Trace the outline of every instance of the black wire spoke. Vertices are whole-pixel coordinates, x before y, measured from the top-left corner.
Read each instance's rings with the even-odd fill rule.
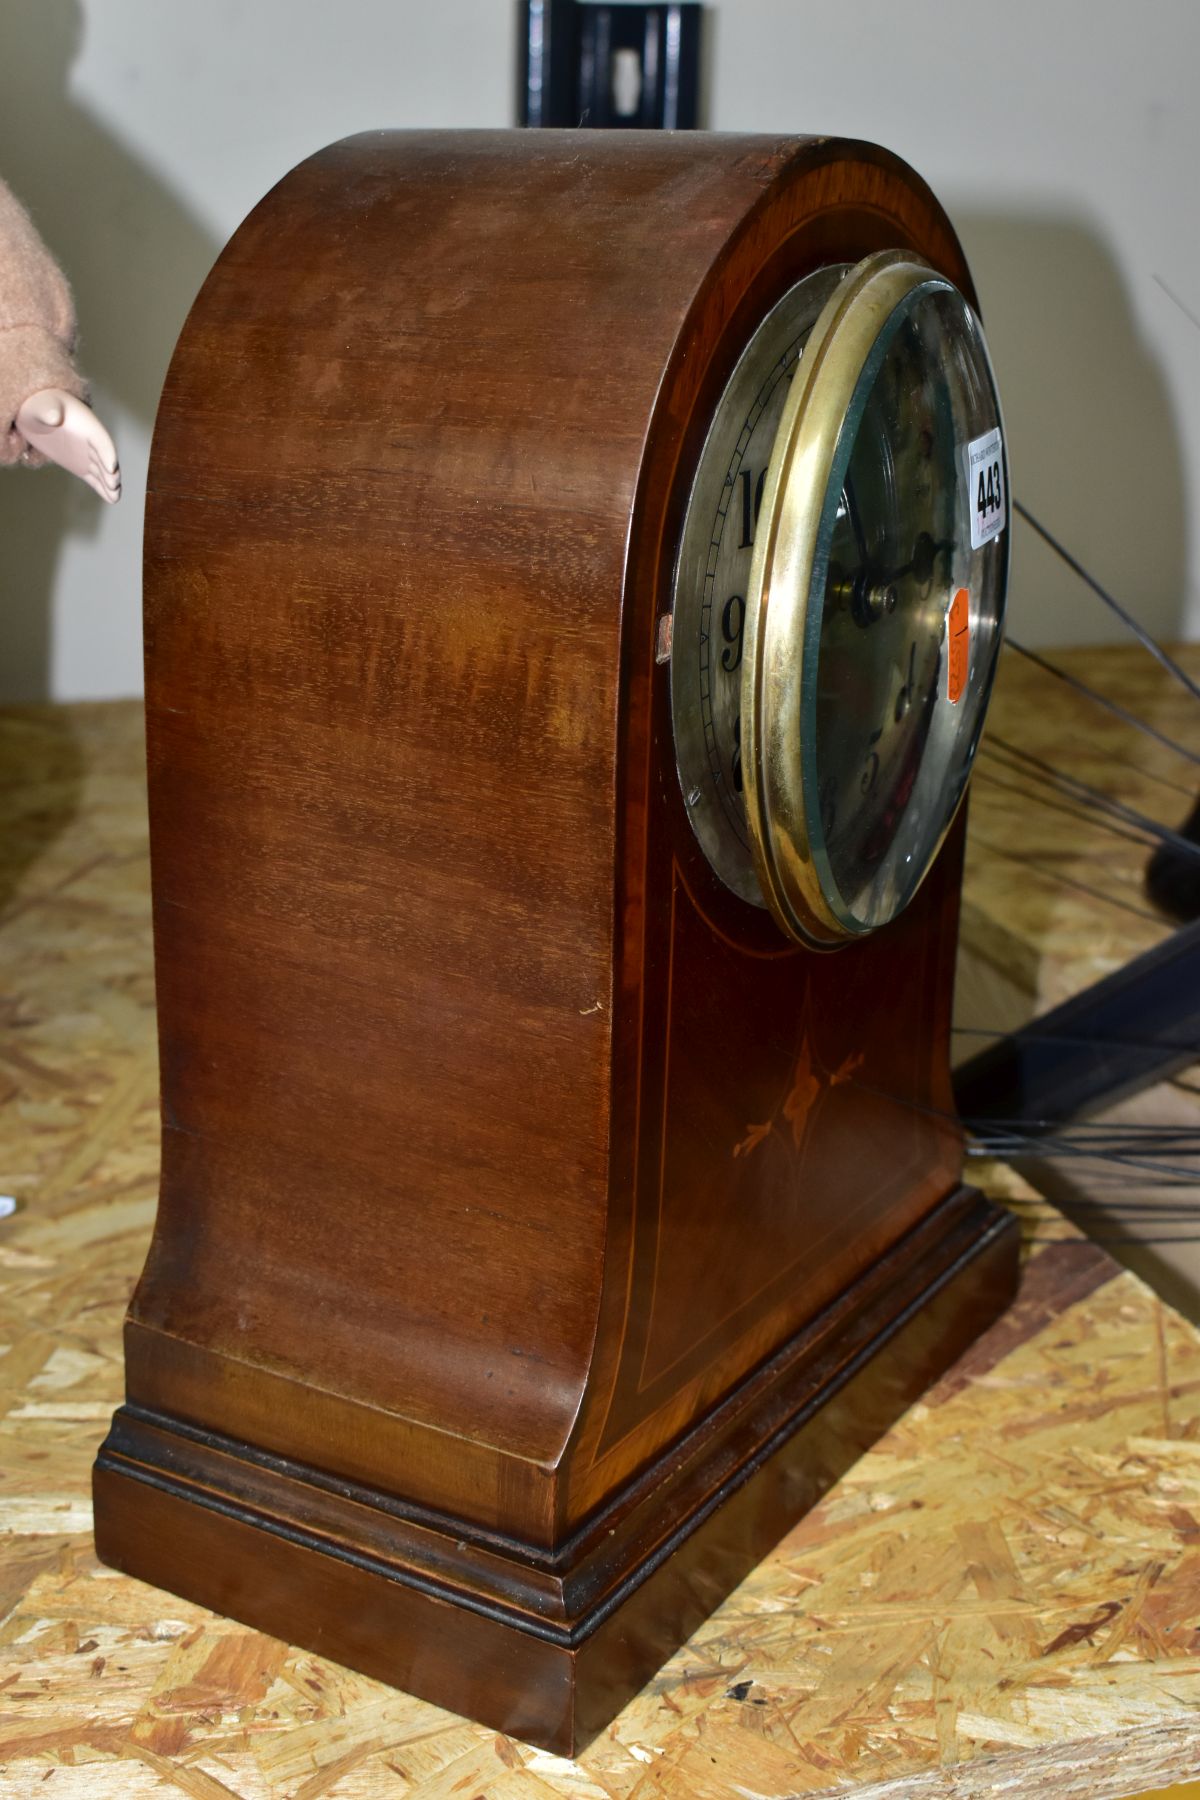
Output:
[[[1200,1183],[1200,1167],[1192,1170],[1179,1165],[1112,1151],[1097,1152],[1093,1149],[1057,1143],[1047,1137],[1033,1140],[1023,1136],[1008,1139],[984,1140],[979,1153],[1002,1161],[1023,1160],[1102,1161],[1120,1169],[1160,1176],[1176,1177],[1185,1182]]]
[[[991,1120],[986,1130],[974,1131],[969,1119],[965,1123],[982,1153],[992,1155],[1001,1160],[1010,1160],[1014,1157],[1066,1161],[1098,1160],[1116,1167],[1200,1182],[1200,1167],[1194,1169],[1152,1158],[1138,1152],[1074,1144],[1068,1140],[1045,1134],[1034,1138],[1021,1130],[1008,1133],[991,1131]]]
[[[1110,593],[1020,501],[1014,499],[1014,509],[1038,534],[1066,565],[1082,579],[1127,627],[1139,641],[1195,698],[1200,699],[1200,687],[1124,606]]]
[[[1200,753],[1190,750],[1079,678],[1006,634],[1005,646],[1085,697],[1176,754],[1200,767]],[[1185,794],[1191,792],[1144,768],[1138,771],[1163,785]]]
[[[1044,1129],[1036,1136],[1021,1128],[1005,1129],[1004,1121],[989,1120],[977,1130],[953,1112],[895,1094],[853,1076],[849,1080],[860,1091],[953,1128],[969,1132],[974,1141],[965,1144],[965,1155],[981,1160],[1036,1162],[1058,1160],[1107,1164],[1115,1172],[1152,1176],[1156,1186],[1174,1185],[1194,1191],[1200,1186],[1200,1161],[1195,1169],[1148,1157],[1145,1150],[1157,1147],[1135,1137],[1125,1146],[1113,1148],[1112,1143],[1121,1144],[1118,1136],[1099,1149],[1096,1142],[1075,1143],[1063,1135],[1049,1135],[1045,1128],[1067,1131],[1078,1128],[1067,1121],[1022,1121],[1026,1124],[1035,1123]],[[1189,1132],[1192,1128],[1167,1127],[1167,1154],[1177,1132]],[[1174,1152],[1200,1157],[1200,1148],[1194,1151]],[[1095,1129],[1105,1129],[1103,1121],[1095,1121]]]
[[[1200,319],[1159,274],[1154,273],[1151,278],[1192,324],[1200,328]]]
[[[1026,855],[1004,849],[975,834],[973,838],[975,845],[993,854],[1031,869],[1046,879],[1076,890],[1161,927],[1164,921],[1159,915],[1064,874],[1054,868]]]
[[[1043,759],[1003,738],[993,737],[990,741],[991,752],[1001,752],[1002,767],[1008,766],[1011,773],[1020,773],[1022,766],[1029,771],[1028,780],[1040,780],[1080,801],[1139,829],[1187,854],[1200,857],[1200,846],[1187,837],[1088,783],[1055,768]],[[1013,760],[1020,766],[1016,770],[1011,767]],[[1003,764],[1004,757],[1011,759],[1008,765]]]
[[[1064,799],[1051,799],[1045,794],[1002,781],[997,774],[986,768],[976,767],[974,780],[999,789],[1017,798],[1059,813],[1144,849],[1152,849],[1156,842],[1154,838],[1123,829],[1100,809],[1087,810],[1084,804],[1071,805]],[[1009,770],[1002,764],[1008,772],[1018,774],[1017,770]],[[1011,812],[1016,809],[1009,807],[1004,810]]]
[[[989,1119],[976,1129],[955,1111],[937,1107],[878,1087],[855,1075],[848,1078],[854,1087],[879,1099],[953,1128],[970,1132],[978,1144],[987,1146],[987,1153],[1000,1160],[1016,1154],[1033,1158],[1050,1154],[1059,1145],[1064,1146],[1062,1153],[1070,1156],[1097,1155],[1096,1150],[1070,1144],[1064,1137],[1045,1135],[1052,1131],[1060,1133],[1076,1128],[1070,1121],[1024,1120],[1019,1123]],[[1189,1182],[1200,1178],[1200,1169],[1195,1171],[1156,1163],[1146,1165],[1151,1171],[1180,1177]],[[1037,1134],[1023,1128],[1027,1126],[1038,1127]],[[1106,1155],[1103,1160],[1118,1161],[1117,1157]],[[1104,1122],[1098,1120],[1095,1125],[1102,1127]]]

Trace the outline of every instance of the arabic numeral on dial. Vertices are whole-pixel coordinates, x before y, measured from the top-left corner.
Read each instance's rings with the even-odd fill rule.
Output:
[[[742,644],[745,616],[745,602],[743,597],[735,594],[726,601],[722,614],[722,633],[727,647],[722,652],[721,663],[726,672],[732,673],[740,664],[742,653]]]
[[[731,764],[731,777],[734,789],[740,794],[743,790],[743,780],[741,738],[741,718],[739,713],[734,722],[733,731],[733,750]]]
[[[751,547],[754,540],[754,530],[761,506],[766,473],[765,465],[755,481],[752,469],[742,469],[739,474],[741,501],[741,533],[739,548]]]
[[[990,514],[999,511],[1003,501],[1002,474],[1000,460],[993,460],[979,468],[976,502],[976,510],[981,520],[986,520]]]

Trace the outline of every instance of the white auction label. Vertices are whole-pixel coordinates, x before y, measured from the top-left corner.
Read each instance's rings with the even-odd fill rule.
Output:
[[[997,535],[1006,526],[1007,500],[1004,483],[1004,462],[1001,430],[997,427],[987,434],[970,442],[967,449],[972,549],[978,549]]]

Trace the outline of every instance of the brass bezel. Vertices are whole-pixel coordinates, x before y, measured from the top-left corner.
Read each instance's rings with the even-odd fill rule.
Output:
[[[767,473],[746,598],[742,686],[744,796],[755,868],[764,899],[782,930],[802,942],[828,948],[859,937],[828,905],[812,855],[799,753],[807,618],[821,517],[845,417],[863,370],[883,328],[896,308],[919,286],[953,285],[910,251],[886,251],[867,258],[849,272],[818,317],[794,378]]]
[[[710,419],[689,492],[672,581],[672,642],[670,656],[670,699],[677,775],[691,829],[711,867],[727,887],[745,901],[765,910],[765,903],[755,876],[750,835],[737,791],[714,780],[714,754],[724,762],[726,746],[720,737],[716,696],[704,692],[719,676],[696,649],[714,629],[713,606],[720,617],[716,588],[718,545],[726,528],[731,483],[750,447],[741,440],[769,378],[778,386],[788,379],[783,370],[795,349],[797,369],[812,327],[851,265],[835,264],[812,271],[785,292],[745,341]],[[740,669],[733,686],[740,707]],[[778,439],[777,427],[767,447]]]

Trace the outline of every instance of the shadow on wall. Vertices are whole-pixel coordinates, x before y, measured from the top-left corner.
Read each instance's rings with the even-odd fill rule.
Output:
[[[1004,405],[1015,495],[1155,636],[1168,640],[1180,636],[1187,600],[1188,526],[1184,469],[1174,401],[1150,346],[1143,342],[1119,266],[1096,231],[1075,217],[1026,219],[956,210],[950,205],[980,296]],[[1126,629],[1025,525],[1017,521],[1010,626],[1020,640],[1041,644],[1127,641]]]
[[[191,301],[220,248],[179,198],[67,92],[70,73],[81,47],[85,16],[78,0],[5,0],[0,18],[0,63],[8,77],[0,125],[0,172],[26,207],[72,284],[81,325],[80,366],[110,400],[150,426],[171,352]],[[0,538],[4,545],[5,576],[0,604],[0,680],[7,698],[37,700],[49,695],[51,602],[59,553],[67,535],[90,536],[96,532],[101,506],[87,489],[58,471],[5,470],[0,473]],[[121,505],[139,502],[128,493]]]

